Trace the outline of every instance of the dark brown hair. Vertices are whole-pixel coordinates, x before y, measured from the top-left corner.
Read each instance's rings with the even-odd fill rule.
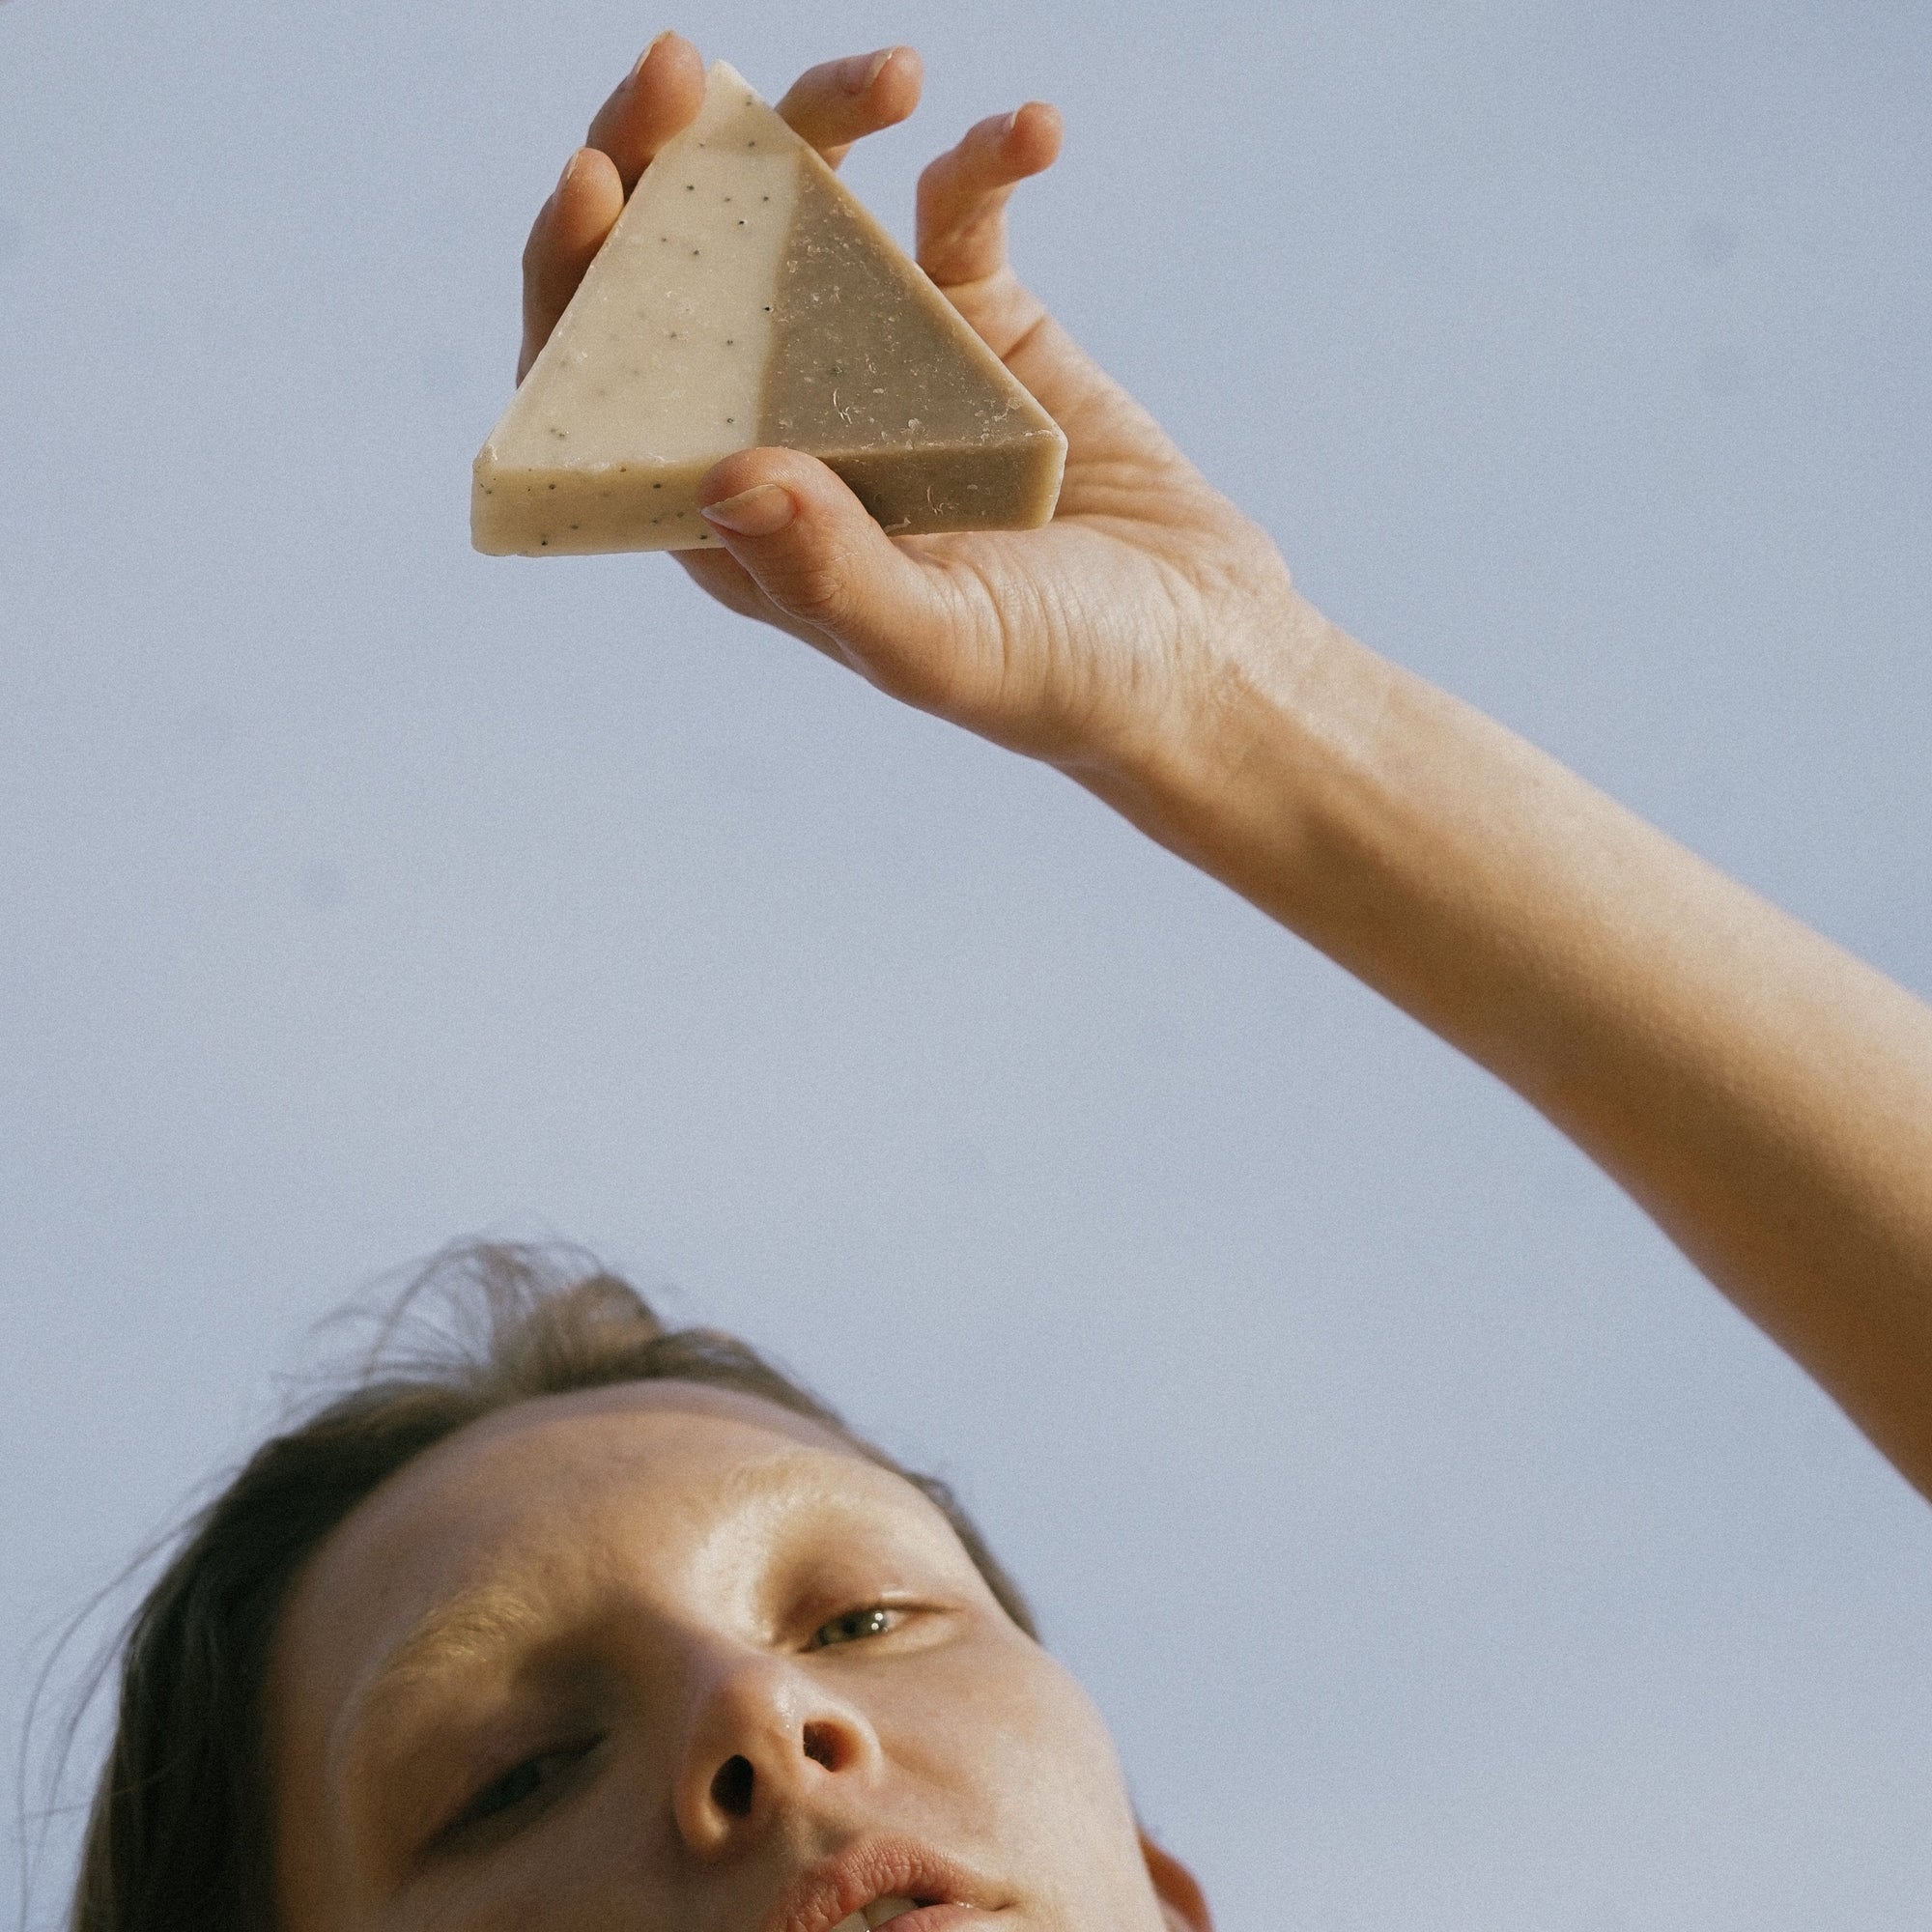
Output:
[[[524,1399],[635,1380],[680,1379],[747,1393],[825,1425],[867,1458],[918,1487],[945,1515],[996,1597],[1020,1629],[1037,1634],[1025,1602],[944,1483],[909,1471],[851,1431],[833,1410],[741,1341],[713,1329],[668,1329],[635,1288],[576,1250],[469,1243],[438,1256],[405,1291],[352,1384],[256,1451],[233,1481],[187,1524],[182,1543],[129,1623],[122,1649],[113,1740],[91,1807],[70,1923],[73,1932],[269,1932],[274,1919],[262,1699],[268,1658],[282,1605],[297,1570],[340,1521],[394,1471],[469,1423]]]

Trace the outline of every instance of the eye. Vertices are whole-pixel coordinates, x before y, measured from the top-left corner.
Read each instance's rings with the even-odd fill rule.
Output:
[[[509,1827],[514,1813],[526,1812],[534,1816],[559,1795],[573,1774],[595,1747],[596,1740],[540,1753],[523,1760],[480,1789],[436,1836],[440,1846],[468,1837],[471,1833],[499,1821]]]
[[[854,1642],[887,1634],[903,1620],[903,1612],[881,1605],[871,1605],[846,1611],[825,1623],[814,1634],[808,1648],[821,1649]]]

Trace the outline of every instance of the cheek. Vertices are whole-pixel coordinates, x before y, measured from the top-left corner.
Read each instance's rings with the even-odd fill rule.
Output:
[[[919,1698],[896,1710],[888,1755],[917,1770],[923,1783],[946,1793],[952,1827],[967,1824],[987,1868],[1013,1882],[1029,1926],[1156,1932],[1163,1924],[1142,1859],[1132,1806],[1111,1737],[1091,1698],[1065,1668],[1030,1643],[1015,1643],[948,1673],[950,1682],[923,1685]]]
[[[695,1922],[668,1882],[677,1855],[661,1824],[656,1788],[632,1764],[620,1764],[590,1792],[517,1840],[473,1861],[454,1863],[433,1880],[412,1889],[401,1918],[384,1923],[384,1932],[638,1932],[638,1928]]]

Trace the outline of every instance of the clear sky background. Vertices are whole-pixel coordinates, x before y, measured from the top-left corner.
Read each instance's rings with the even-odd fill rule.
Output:
[[[469,462],[509,394],[523,235],[591,110],[660,24],[677,24],[774,97],[810,61],[904,40],[928,57],[926,105],[850,162],[850,180],[904,237],[918,167],[976,117],[1042,96],[1066,112],[1065,158],[1016,206],[1017,259],[1051,305],[1279,542],[1307,592],[1360,637],[1479,704],[1920,993],[1931,991],[1932,12],[1918,0],[1424,0],[1265,6],[740,4],[665,18],[607,0],[7,2],[0,27],[0,1724],[14,1736],[52,1633],[270,1418],[322,1317],[385,1270],[464,1233],[573,1235],[664,1291],[670,1311],[744,1328],[898,1450],[954,1477],[1112,1719],[1146,1817],[1203,1874],[1225,1932],[1922,1928],[1932,1889],[1932,1514],[1580,1157],[1490,1079],[1062,780],[901,710],[793,642],[710,608],[665,558],[484,560],[467,545]],[[66,1857],[57,1828],[38,1896],[51,1923]]]

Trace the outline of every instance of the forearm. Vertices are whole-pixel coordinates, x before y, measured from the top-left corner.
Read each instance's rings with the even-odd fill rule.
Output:
[[[1932,1012],[1891,982],[1739,886],[1490,720],[1365,651],[1291,593],[1275,647],[1223,679],[1201,726],[1127,771],[1084,779],[1158,838],[1229,884],[1507,1082],[1617,1179],[1718,1286],[1810,1371],[1915,1486],[1932,1495]]]

